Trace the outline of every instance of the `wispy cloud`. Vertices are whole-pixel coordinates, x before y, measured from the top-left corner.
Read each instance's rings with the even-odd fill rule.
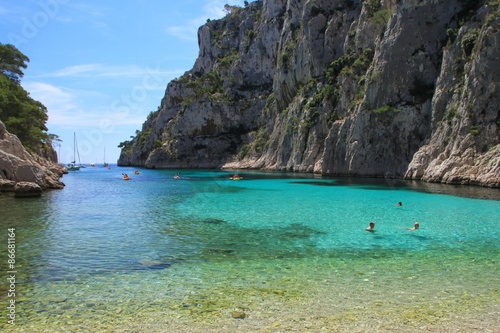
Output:
[[[143,68],[135,65],[122,66],[98,64],[81,64],[66,67],[50,73],[40,74],[36,77],[142,77],[148,75],[175,75],[182,74],[185,70],[161,70],[157,68],[151,68],[147,67]]]
[[[197,40],[197,32],[200,26],[201,26],[209,19],[217,19],[221,18],[225,16],[224,7],[226,3],[227,5],[227,0],[212,0],[205,5],[203,9],[203,15],[186,21],[184,25],[172,26],[166,28],[166,32],[171,35],[178,38],[188,40]],[[233,1],[234,5],[243,5],[243,1],[237,0],[239,1]]]
[[[24,88],[29,91],[31,96],[35,99],[40,99],[44,105],[49,104],[59,111],[64,112],[75,108],[74,95],[70,92],[49,84],[41,82],[29,82],[23,82]]]
[[[96,97],[99,93],[95,92],[79,91],[59,87],[41,82],[28,81],[23,83],[24,88],[30,92],[31,97],[43,103],[49,109],[49,123],[57,125],[81,125],[87,123],[91,117],[91,113],[84,112],[81,107],[81,99],[91,96]]]
[[[88,75],[93,72],[94,72],[102,67],[102,65],[98,64],[84,64],[80,65],[77,65],[71,66],[58,70],[55,72],[44,75],[42,76],[51,76],[56,77],[71,76]]]
[[[101,121],[106,120],[116,126],[125,125],[140,125],[144,120],[144,110],[142,105],[138,103],[130,106],[127,112],[120,111],[120,108],[113,107],[112,97],[97,91],[85,90],[79,90],[56,86],[42,82],[29,81],[23,83],[24,88],[29,91],[31,96],[45,105],[49,111],[49,117],[48,126],[55,125],[69,127],[96,127]],[[85,102],[89,100],[100,101],[105,101],[101,104],[89,105]]]

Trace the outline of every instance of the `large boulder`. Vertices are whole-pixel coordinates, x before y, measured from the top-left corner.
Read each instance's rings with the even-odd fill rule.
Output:
[[[16,182],[9,180],[0,178],[0,192],[10,192],[14,191],[14,187],[16,184]]]
[[[41,156],[31,154],[26,150],[17,136],[8,132],[4,124],[0,120],[0,191],[12,191],[13,188],[12,183],[27,182],[35,184],[42,189],[61,189],[65,185],[59,180],[62,176],[60,169],[54,162],[54,157],[47,159]]]
[[[36,197],[41,196],[42,192],[42,188],[38,185],[36,183],[30,182],[26,182],[22,181],[24,182],[18,182],[14,187],[14,191],[15,197]]]

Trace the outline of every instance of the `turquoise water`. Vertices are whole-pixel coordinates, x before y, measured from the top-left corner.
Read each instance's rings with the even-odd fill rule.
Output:
[[[205,331],[256,331],[282,327],[302,327],[303,323],[292,323],[301,314],[311,322],[309,331],[326,327],[349,332],[372,324],[371,329],[396,328],[446,325],[453,317],[489,318],[491,305],[498,305],[497,270],[500,212],[500,190],[458,187],[391,180],[332,178],[280,173],[243,172],[243,181],[228,180],[232,173],[221,171],[181,171],[181,179],[173,179],[175,171],[143,170],[136,176],[130,168],[88,168],[64,176],[65,190],[46,192],[41,198],[15,199],[9,195],[0,196],[1,227],[0,256],[2,272],[7,276],[7,228],[16,229],[16,326],[7,324],[8,284],[2,278],[2,327],[13,331],[32,332],[126,331],[130,328],[148,332]],[[231,318],[232,311],[244,311],[249,317],[241,320]],[[371,220],[376,223],[375,232],[364,231]],[[421,229],[409,232],[414,222],[419,222]],[[379,321],[375,324],[370,318],[376,310]],[[128,181],[120,179],[125,171],[132,179]]]

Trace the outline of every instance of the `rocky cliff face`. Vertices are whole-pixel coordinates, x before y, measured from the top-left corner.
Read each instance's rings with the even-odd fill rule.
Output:
[[[17,137],[7,131],[4,124],[0,120],[0,191],[14,191],[16,185],[21,186],[20,192],[23,192],[24,196],[29,196],[29,191],[39,195],[41,190],[46,189],[59,189],[64,187],[63,183],[59,181],[62,175],[60,168],[55,163],[57,159],[55,151],[51,150],[44,152],[45,157],[32,155],[25,149]]]
[[[235,8],[223,19],[209,22],[199,29],[200,52],[193,69],[169,84],[159,110],[150,114],[137,136],[124,145],[118,164],[163,168],[251,168],[321,173],[329,175],[349,175],[419,179],[427,181],[500,187],[500,120],[498,107],[500,100],[500,19],[498,2],[471,0],[269,0],[250,3],[246,8]]]

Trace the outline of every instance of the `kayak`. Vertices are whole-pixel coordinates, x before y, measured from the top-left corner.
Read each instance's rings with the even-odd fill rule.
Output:
[[[123,180],[129,180],[132,178],[128,177],[123,177]]]

